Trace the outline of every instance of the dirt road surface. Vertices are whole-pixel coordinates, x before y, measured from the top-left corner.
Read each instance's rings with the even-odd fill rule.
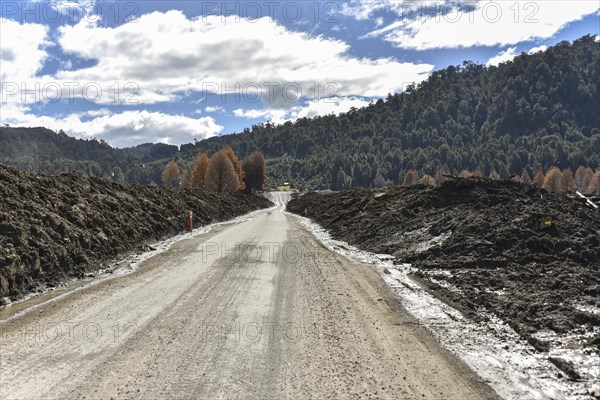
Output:
[[[57,301],[43,304],[22,316],[1,323],[0,362],[0,399],[134,398],[253,399],[367,398],[390,399],[492,399],[496,395],[468,369],[440,348],[402,308],[391,291],[371,267],[328,251],[292,216],[277,208],[263,212],[244,222],[221,226],[202,236],[177,242],[171,249],[144,262],[136,272],[73,293]],[[285,194],[274,194],[274,201],[285,202]]]

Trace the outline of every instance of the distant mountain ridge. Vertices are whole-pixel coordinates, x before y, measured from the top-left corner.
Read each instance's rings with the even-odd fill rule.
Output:
[[[122,149],[114,148],[103,141],[95,139],[77,139],[69,136],[61,131],[57,133],[44,127],[25,128],[1,127],[0,132],[0,163],[8,165],[26,171],[46,173],[79,172],[85,175],[108,178],[120,181],[128,181],[134,183],[149,184],[155,177],[155,170],[160,171],[162,163],[157,168],[149,165],[158,160],[169,159],[177,156],[179,152],[179,147],[160,143],[156,144],[147,143],[130,148]]]
[[[542,52],[518,55],[514,60],[495,67],[487,67],[467,62],[435,72],[425,81],[401,94],[392,94],[364,108],[351,110],[338,116],[331,115],[302,119],[280,125],[259,124],[236,134],[220,136],[181,146],[143,144],[131,149],[114,149],[99,141],[75,141],[60,133],[55,139],[44,129],[0,128],[0,162],[23,169],[44,172],[55,172],[62,169],[75,170],[98,176],[112,177],[145,184],[153,180],[159,182],[161,170],[171,158],[185,167],[200,150],[213,153],[229,143],[241,158],[259,148],[268,159],[269,175],[273,183],[289,181],[318,188],[342,189],[352,187],[371,187],[376,180],[399,184],[410,169],[433,175],[438,169],[455,175],[464,169],[479,169],[486,175],[494,171],[505,177],[527,169],[532,176],[538,170],[546,170],[552,166],[577,168],[582,165],[596,169],[600,166],[600,44],[589,34],[571,43],[562,42]],[[47,156],[44,143],[53,143]]]

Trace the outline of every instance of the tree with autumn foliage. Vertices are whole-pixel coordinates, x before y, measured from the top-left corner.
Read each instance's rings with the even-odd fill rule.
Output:
[[[435,179],[431,176],[427,174],[425,174],[419,181],[419,183],[429,186],[434,186],[435,184]]]
[[[535,187],[540,188],[542,188],[544,185],[545,180],[545,176],[543,172],[542,171],[538,171],[534,176],[532,183]]]
[[[582,180],[580,189],[583,193],[588,194],[586,193],[591,193],[591,187],[594,175],[594,171],[590,168],[589,167],[585,169],[585,173]]]
[[[496,180],[500,180],[500,176],[496,170],[495,169],[491,169],[493,170],[490,172],[489,178]]]
[[[600,195],[600,170],[598,170],[594,174],[590,184],[588,187],[588,190],[589,194]]]
[[[233,150],[231,146],[227,145],[221,150],[226,157],[228,157],[232,165],[237,176],[238,180],[240,186],[238,190],[242,190],[245,188],[244,179],[244,172],[242,168],[241,163]]]
[[[176,189],[179,183],[180,175],[181,175],[181,171],[177,163],[171,160],[167,165],[163,171],[162,176],[162,181],[164,186],[169,189]]]
[[[547,173],[544,181],[543,188],[549,191],[556,192],[560,193],[565,191],[563,180],[563,175],[561,171],[557,167],[553,167]]]
[[[228,192],[232,193],[240,190],[242,184],[231,161],[230,157],[227,153],[226,148],[213,155],[208,164],[206,179],[206,187],[211,190],[218,192]]]
[[[585,166],[579,166],[576,171],[575,174],[575,183],[577,188],[581,191],[585,190],[582,186],[583,182],[583,180],[585,177],[587,172]]]
[[[446,175],[451,175],[446,167],[441,167],[436,170],[436,172],[435,177],[434,177],[436,185],[440,185],[446,181],[447,181]]]
[[[403,185],[406,186],[411,186],[417,184],[419,179],[417,174],[415,170],[410,169],[406,174],[404,178]]]
[[[562,174],[563,186],[565,190],[571,192],[575,192],[576,190],[576,186],[574,178],[572,171],[568,166],[567,168],[563,169]]]
[[[264,189],[266,178],[266,164],[264,156],[261,151],[256,151],[243,159],[242,164],[243,178],[245,186],[245,190],[252,192],[253,191],[261,191]]]
[[[520,182],[524,184],[529,184],[531,183],[531,179],[529,174],[526,169],[523,169],[523,170],[522,174],[520,178]]]
[[[193,164],[191,177],[190,182],[190,189],[201,189],[206,188],[206,184],[207,174],[209,163],[209,158],[207,153],[203,152],[197,155],[195,159]]]

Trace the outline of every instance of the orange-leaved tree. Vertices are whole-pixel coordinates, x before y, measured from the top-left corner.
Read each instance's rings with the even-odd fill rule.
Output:
[[[523,170],[522,174],[520,178],[520,182],[527,184],[531,183],[531,179],[529,174],[526,169],[523,169]]]
[[[235,192],[239,190],[241,186],[239,178],[229,157],[223,149],[211,157],[208,167],[206,178],[206,187],[211,190],[218,192]]]
[[[563,168],[562,177],[564,189],[571,192],[575,192],[576,190],[576,186],[572,170],[568,167],[564,169]]]
[[[564,192],[565,190],[562,172],[556,167],[552,167],[547,173],[544,181],[543,188],[549,191],[558,192]]]
[[[500,178],[500,176],[498,172],[494,169],[492,169],[492,171],[490,173],[489,178],[496,180],[499,180]]]
[[[532,183],[535,187],[540,188],[542,188],[544,184],[545,180],[545,176],[543,172],[542,171],[538,171],[534,176]]]
[[[167,165],[163,171],[162,176],[162,181],[164,186],[169,189],[176,189],[179,182],[181,172],[179,167],[177,163],[171,160]]]
[[[431,176],[427,174],[426,174],[418,181],[422,184],[424,184],[430,186],[434,186],[435,184],[435,179]]]
[[[581,191],[585,190],[582,186],[583,182],[584,179],[587,174],[587,172],[586,167],[582,166],[579,166],[575,173],[575,181],[577,188]]]
[[[406,174],[403,181],[403,185],[406,186],[410,186],[414,185],[418,183],[419,179],[417,172],[412,169],[410,169]]]
[[[589,193],[591,194],[600,195],[600,170],[599,170],[597,171],[596,171],[588,188]]]
[[[585,193],[591,193],[593,188],[592,187],[592,183],[594,175],[594,171],[590,168],[588,166],[585,171],[584,177],[583,177],[580,190]]]
[[[230,160],[236,174],[238,178],[238,181],[240,185],[239,190],[244,190],[244,173],[242,168],[241,163],[235,154],[231,146],[227,145],[226,147],[221,150]]]
[[[201,189],[206,187],[206,182],[207,174],[209,163],[209,158],[207,153],[203,152],[198,154],[195,159],[193,165],[192,169],[192,173],[190,183],[190,188],[195,189]]]

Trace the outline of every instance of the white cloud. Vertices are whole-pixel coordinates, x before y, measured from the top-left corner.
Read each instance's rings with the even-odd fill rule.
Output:
[[[346,112],[353,108],[358,108],[367,106],[370,103],[364,99],[356,97],[330,97],[328,98],[306,101],[301,105],[296,105],[292,110],[280,109],[237,109],[233,111],[234,116],[241,118],[256,119],[263,119],[278,124],[288,121],[294,121],[300,118],[309,118],[331,114],[338,114]]]
[[[548,46],[544,45],[540,45],[542,46],[539,46],[532,48],[528,51],[528,54],[534,54],[534,53],[546,51],[548,48]]]
[[[225,109],[223,107],[219,106],[206,106],[204,110],[205,112],[210,113],[214,113],[216,112],[220,113],[224,113],[225,111]]]
[[[447,6],[435,17],[418,12],[414,15],[398,14],[402,17],[387,26],[369,33],[366,37],[381,37],[401,48],[421,50],[441,48],[454,48],[478,46],[507,46],[534,39],[545,39],[553,36],[568,24],[596,12],[600,8],[598,1],[572,0],[567,3],[563,1],[545,1],[535,2],[525,1],[497,2],[480,1],[475,4],[467,2],[467,4],[474,5],[474,10],[467,10],[463,7]],[[406,2],[400,2],[396,11],[404,4],[404,12],[406,8]],[[368,0],[361,0],[367,4],[372,2]],[[369,11],[374,8],[366,7]]]
[[[23,24],[9,19],[0,19],[0,60],[1,64],[0,75],[1,82],[20,82],[32,78],[42,67],[44,62],[48,56],[48,52],[43,48],[50,43],[47,43],[48,27],[44,25],[32,23],[27,23]]]
[[[433,9],[438,5],[442,4],[442,0],[423,0],[419,1],[411,0],[352,0],[342,5],[341,10],[342,14],[351,16],[359,20],[365,20],[370,18],[376,12],[384,10],[390,11],[401,17],[408,15],[416,10],[423,9]],[[375,21],[377,26],[377,18]]]
[[[294,120],[291,114],[301,108],[297,106],[291,109],[278,109],[274,108],[256,109],[237,109],[233,111],[234,116],[239,118],[254,119],[262,119],[277,124],[281,124],[289,120]]]
[[[89,138],[93,137],[106,140],[109,144],[119,147],[127,147],[146,142],[159,142],[173,144],[191,143],[194,138],[207,138],[215,135],[223,130],[222,126],[218,125],[212,117],[204,117],[195,119],[179,115],[170,115],[158,112],[140,111],[125,111],[121,113],[111,113],[107,110],[96,112],[88,112],[81,114],[74,113],[61,117],[40,116],[32,114],[27,106],[12,104],[3,105],[2,124],[7,123],[13,126],[31,127],[42,126],[57,131],[61,129],[73,136],[81,138]],[[82,120],[83,115],[95,117],[87,121]]]
[[[488,66],[497,66],[501,63],[513,60],[515,58],[516,54],[516,47],[511,47],[491,58],[490,58],[486,64]]]
[[[101,109],[95,110],[91,110],[84,113],[84,115],[92,117],[105,116],[113,114],[107,108],[103,108]]]
[[[171,101],[178,95],[193,92],[204,92],[214,96],[226,92],[237,92],[249,97],[255,92],[267,103],[275,107],[291,109],[294,105],[285,89],[296,89],[304,97],[310,97],[317,85],[321,88],[333,82],[337,90],[331,95],[346,96],[384,96],[390,92],[399,90],[404,82],[421,82],[434,67],[427,64],[401,63],[389,58],[371,59],[351,57],[348,53],[349,45],[342,41],[290,31],[268,18],[262,18],[250,21],[243,19],[226,19],[216,16],[189,19],[181,12],[172,10],[165,13],[156,12],[141,16],[137,22],[110,28],[99,27],[83,20],[73,26],[62,26],[59,42],[66,52],[84,58],[99,61],[94,66],[73,71],[61,71],[57,76],[60,80],[83,82],[94,81],[107,88],[115,82],[135,82],[140,89],[137,97],[141,103]]]
[[[96,0],[52,0],[48,3],[51,8],[72,19],[79,19],[85,17],[91,19],[99,17],[93,14],[96,10]]]
[[[223,130],[211,116],[197,119],[163,113],[143,111],[73,113],[63,116],[36,116],[29,105],[58,97],[65,99],[69,92],[67,83],[74,82],[78,85],[72,95],[77,98],[84,98],[83,85],[92,85],[87,98],[94,98],[97,88],[101,96],[94,101],[100,107],[115,104],[115,87],[118,87],[118,103],[130,97],[138,105],[180,101],[192,93],[204,92],[206,98],[220,98],[224,92],[242,99],[241,104],[255,103],[266,106],[266,111],[239,110],[237,115],[243,118],[264,118],[278,123],[299,115],[311,115],[343,109],[349,100],[338,100],[362,97],[382,97],[401,88],[406,82],[421,82],[433,69],[433,65],[403,63],[391,58],[358,58],[349,54],[349,45],[343,41],[291,31],[268,18],[254,20],[226,19],[216,16],[189,19],[179,10],[142,15],[136,22],[113,27],[103,27],[84,18],[74,25],[64,25],[59,28],[57,43],[69,57],[90,60],[93,66],[76,69],[66,61],[54,75],[37,76],[47,57],[47,28],[41,25],[10,22],[2,24],[2,81],[18,82],[31,90],[37,84],[49,88],[40,95],[23,97],[21,92],[3,98],[9,102],[3,105],[2,121],[16,126],[46,126],[52,129],[62,129],[77,136],[103,138],[113,145],[123,146],[152,141],[182,143],[198,137],[213,135]],[[320,99],[332,97],[335,107],[323,105]],[[218,106],[204,108],[207,112],[225,112]]]
[[[336,114],[347,112],[352,108],[359,108],[367,106],[369,102],[363,99],[355,97],[342,98],[336,97],[309,101],[307,105],[294,114],[295,118],[301,118],[306,117],[311,118],[319,115]]]
[[[238,117],[250,119],[254,119],[267,117],[269,114],[269,110],[267,109],[250,109],[246,110],[242,109],[237,109],[233,111],[235,117]]]

